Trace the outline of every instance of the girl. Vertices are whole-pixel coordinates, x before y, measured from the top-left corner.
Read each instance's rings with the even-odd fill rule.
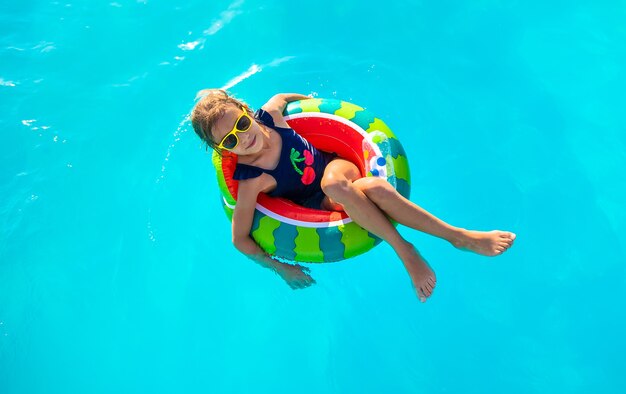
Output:
[[[389,243],[403,263],[422,303],[431,295],[436,285],[435,274],[413,245],[405,240],[391,223],[390,219],[409,227],[445,239],[456,247],[488,256],[495,256],[504,252],[513,244],[515,233],[500,231],[483,232],[467,230],[449,225],[403,197],[384,179],[373,177],[362,178],[356,165],[349,161],[318,150],[289,128],[282,115],[288,102],[311,98],[300,94],[279,94],[274,96],[254,114],[246,104],[230,96],[224,90],[203,90],[199,94],[200,99],[192,111],[191,119],[194,130],[205,143],[219,153],[226,150],[238,155],[238,163],[233,178],[239,181],[237,202],[232,219],[232,240],[237,249],[263,266],[273,269],[293,288],[303,288],[315,283],[305,267],[278,262],[266,255],[250,236],[257,195],[262,192],[272,196],[288,198],[301,205],[317,209],[343,210],[360,226]],[[312,163],[305,178],[288,158],[292,149],[306,153],[308,163]]]

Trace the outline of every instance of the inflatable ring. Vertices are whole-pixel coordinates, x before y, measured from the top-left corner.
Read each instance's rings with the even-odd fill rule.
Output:
[[[404,197],[409,198],[410,180],[408,161],[402,145],[385,123],[363,108],[348,102],[331,99],[308,99],[289,103],[284,112],[285,119],[289,126],[319,149],[324,151],[333,152],[357,165],[363,176],[377,176],[386,179]],[[344,212],[309,209],[282,198],[273,198],[263,193],[258,196],[251,233],[252,237],[264,251],[278,260],[294,262],[332,262],[346,259],[364,253],[380,243],[380,239],[354,223]],[[224,209],[230,221],[236,204],[238,184],[232,177],[237,161],[236,155],[225,151],[222,157],[214,151],[213,161],[216,171]]]

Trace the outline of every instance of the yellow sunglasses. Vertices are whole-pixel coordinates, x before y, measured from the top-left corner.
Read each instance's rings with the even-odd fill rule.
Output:
[[[237,137],[237,133],[250,131],[249,130],[252,124],[252,119],[245,108],[242,106],[242,114],[238,117],[232,130],[223,138],[217,148],[220,149],[233,150],[239,143],[239,138]]]

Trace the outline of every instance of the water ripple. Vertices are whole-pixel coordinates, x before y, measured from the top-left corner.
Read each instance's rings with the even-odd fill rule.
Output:
[[[165,179],[166,175],[167,167],[171,154],[177,143],[181,139],[181,135],[185,133],[189,124],[190,114],[185,114],[182,119],[173,135],[173,141],[168,146],[165,157],[161,165],[160,173],[155,182],[154,190],[152,194],[152,201],[156,191],[157,186]],[[154,243],[156,242],[156,236],[154,227],[152,223],[152,209],[148,208],[148,220],[146,226],[149,240]],[[152,202],[149,205],[152,206]]]
[[[13,87],[20,83],[9,80],[5,80],[4,78],[0,77],[0,86]]]
[[[209,28],[205,29],[200,37],[177,45],[179,49],[186,52],[196,50],[202,50],[208,36],[214,35],[233,20],[236,16],[242,13],[240,8],[244,2],[243,0],[236,0],[228,6],[226,10],[222,11],[219,15],[218,19],[213,21]],[[183,56],[175,56],[174,58],[178,63],[186,58]],[[158,65],[170,65],[170,61],[163,61]]]
[[[224,11],[220,13],[220,18],[212,23],[213,24],[202,33],[206,36],[215,34],[234,19],[234,17],[242,13],[242,11],[238,8],[245,2],[242,0],[237,0],[229,5],[229,7]]]
[[[226,90],[227,90],[238,84],[242,81],[259,72],[262,71],[262,67],[255,64],[252,64],[246,71],[227,82],[221,89]]]
[[[161,166],[161,173],[155,182],[157,184],[161,182],[165,178],[166,166],[169,159],[172,151],[175,147],[176,143],[180,140],[182,134],[186,132],[188,124],[190,119],[189,114],[185,114],[173,135],[173,142],[168,146],[165,158]]]

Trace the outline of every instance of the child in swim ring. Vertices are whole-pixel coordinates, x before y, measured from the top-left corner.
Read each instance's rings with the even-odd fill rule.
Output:
[[[275,271],[293,288],[303,288],[315,283],[307,267],[282,263],[269,257],[250,236],[257,197],[262,192],[277,197],[283,197],[310,208],[345,211],[357,224],[389,243],[402,261],[420,300],[424,302],[432,293],[436,285],[435,273],[414,247],[399,234],[390,219],[409,227],[447,240],[455,247],[488,256],[496,256],[507,250],[514,243],[515,233],[495,230],[488,232],[468,230],[449,225],[400,195],[386,180],[376,177],[362,178],[359,169],[352,162],[318,150],[289,127],[282,115],[288,102],[311,98],[300,94],[276,94],[255,113],[245,104],[221,90],[205,90],[198,94],[199,100],[192,111],[191,120],[195,132],[207,145],[219,152],[230,151],[239,157],[233,178],[239,182],[237,202],[232,219],[232,240],[237,249],[260,264]],[[294,152],[303,152],[306,166],[303,172],[289,157]]]

